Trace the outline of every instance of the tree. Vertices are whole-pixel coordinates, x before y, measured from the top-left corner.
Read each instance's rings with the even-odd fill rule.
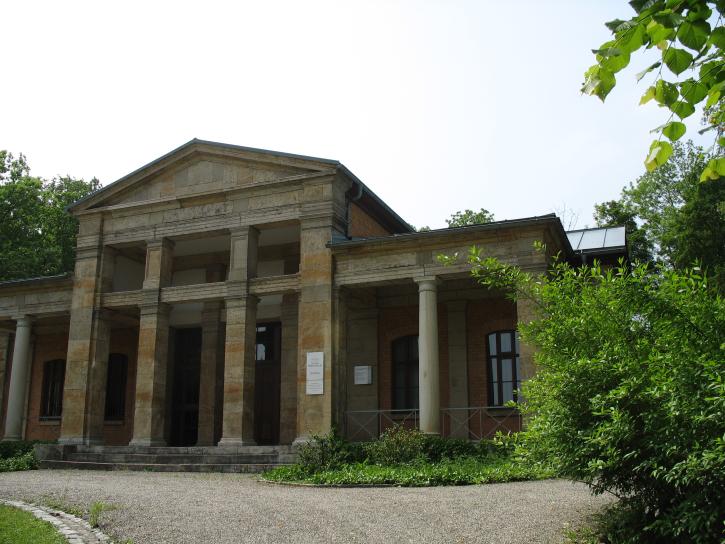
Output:
[[[713,286],[720,286],[725,279],[725,258],[722,241],[725,237],[725,211],[722,206],[725,177],[703,183],[698,180],[710,157],[701,149],[689,141],[684,144],[678,142],[674,144],[672,158],[660,168],[652,172],[647,172],[623,190],[620,199],[595,205],[594,217],[598,226],[626,225],[632,260],[660,262],[683,269],[697,262],[713,277]]]
[[[537,375],[525,384],[523,410],[530,415],[521,452],[533,462],[544,460],[555,465],[561,475],[588,483],[596,493],[611,492],[619,496],[619,523],[606,542],[720,542],[725,516],[725,375],[722,340],[725,336],[725,301],[708,287],[707,280],[698,269],[679,270],[660,267],[624,267],[604,272],[597,266],[574,268],[564,263],[555,264],[546,279],[531,275],[491,258],[483,259],[474,249],[469,256],[475,278],[484,286],[507,290],[515,298],[526,298],[534,303],[538,319],[520,328],[523,340],[536,346]]]
[[[7,151],[0,151],[0,216],[3,220],[0,224],[0,280],[53,275],[71,271],[73,267],[77,225],[76,219],[65,211],[67,205],[100,188],[100,182],[95,178],[89,182],[69,177],[59,177],[48,181],[30,175],[30,169],[24,156],[20,154],[17,159]]]
[[[483,208],[476,212],[468,209],[462,211],[458,211],[451,215],[450,219],[446,219],[449,228],[461,227],[466,226],[489,223],[494,221],[494,215],[490,212]]]
[[[648,49],[656,47],[661,51],[661,58],[637,74],[638,82],[652,73],[655,77],[640,100],[641,105],[653,100],[661,107],[668,109],[670,114],[665,123],[656,129],[659,136],[651,145],[645,164],[649,172],[665,163],[673,152],[672,142],[679,140],[686,133],[686,127],[681,121],[693,114],[697,105],[703,103],[706,113],[707,130],[715,131],[717,155],[711,158],[701,174],[701,180],[715,179],[725,175],[725,159],[721,152],[724,142],[722,135],[725,124],[725,55],[722,50],[725,45],[725,28],[721,24],[725,9],[725,0],[630,0],[630,4],[637,14],[628,20],[616,19],[605,24],[612,31],[614,38],[593,51],[597,62],[587,70],[582,91],[604,101],[616,84],[615,74],[627,66],[633,53],[643,48]],[[665,66],[676,79],[667,78],[662,74]],[[681,80],[681,73],[689,76]]]

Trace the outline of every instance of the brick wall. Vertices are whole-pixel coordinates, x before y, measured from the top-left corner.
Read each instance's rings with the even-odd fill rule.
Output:
[[[355,203],[350,204],[350,220],[349,235],[353,237],[365,237],[384,236],[392,234],[383,227],[361,208]]]

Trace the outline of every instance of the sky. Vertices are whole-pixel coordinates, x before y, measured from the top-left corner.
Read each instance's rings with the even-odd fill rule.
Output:
[[[3,80],[0,84],[0,148],[26,155],[33,174],[48,178],[58,175],[98,179],[107,184],[194,138],[340,160],[413,226],[445,227],[445,219],[457,210],[485,208],[502,220],[557,212],[567,228],[593,226],[593,204],[618,197],[622,187],[644,172],[643,162],[653,136],[648,132],[666,121],[666,112],[655,105],[637,106],[649,82],[636,83],[635,74],[652,62],[649,56],[635,55],[605,103],[580,93],[584,71],[595,61],[591,50],[610,38],[604,22],[634,14],[624,0],[520,1],[466,0],[206,1],[49,2],[5,0],[2,9]],[[699,113],[688,121],[688,136],[696,135]]]

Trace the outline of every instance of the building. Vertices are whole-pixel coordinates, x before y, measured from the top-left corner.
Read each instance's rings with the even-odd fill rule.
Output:
[[[290,444],[337,426],[352,439],[368,438],[395,422],[418,425],[426,432],[479,438],[499,428],[518,429],[518,414],[502,405],[513,398],[519,383],[533,373],[531,348],[517,342],[517,322],[531,318],[532,308],[524,301],[516,303],[471,281],[465,262],[445,267],[436,260],[438,254],[466,253],[471,245],[533,273],[544,273],[551,255],[558,252],[574,261],[587,253],[609,258],[626,253],[623,229],[570,233],[576,252],[556,215],[548,215],[468,227],[416,232],[343,165],[336,161],[193,140],[69,207],[79,221],[76,264],[72,275],[0,283],[0,373],[3,438],[55,440],[69,446],[215,446],[236,448],[258,444]],[[546,242],[547,253],[534,251],[534,241]]]

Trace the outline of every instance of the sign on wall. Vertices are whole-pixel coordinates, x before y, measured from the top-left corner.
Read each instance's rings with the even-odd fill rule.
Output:
[[[307,352],[306,371],[306,395],[322,395],[324,392],[324,352]]]
[[[354,385],[368,385],[372,384],[372,366],[354,366]]]

